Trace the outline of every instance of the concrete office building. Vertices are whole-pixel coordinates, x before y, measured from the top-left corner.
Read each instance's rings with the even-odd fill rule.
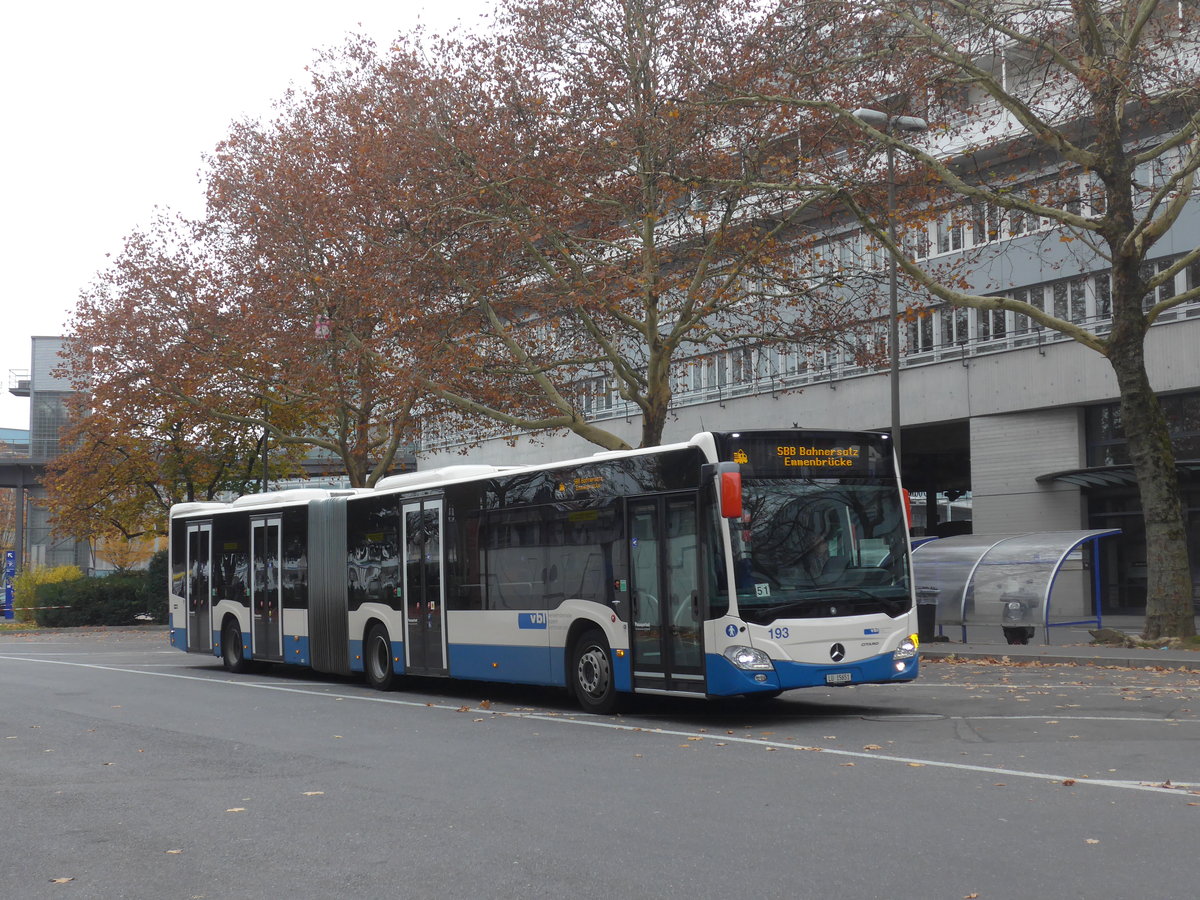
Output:
[[[1121,432],[1116,379],[1106,358],[1013,312],[946,307],[925,296],[906,295],[900,304],[926,312],[905,323],[901,337],[902,472],[907,487],[923,500],[914,523],[931,534],[998,533],[1121,527],[1123,535],[1102,541],[1099,563],[1103,610],[1135,614],[1145,609],[1145,540],[1136,485]],[[746,345],[680,361],[672,415],[663,440],[682,439],[704,429],[800,427],[888,430],[890,423],[890,377],[886,369],[860,367],[841,353]],[[1015,297],[1102,335],[1111,325],[1110,276],[1102,259],[1060,239],[1061,231],[1052,222],[993,208],[959,212],[920,227],[919,251],[930,266],[959,263],[972,292]],[[1182,482],[1196,595],[1200,598],[1200,300],[1168,310],[1150,330],[1145,347],[1150,379],[1170,418]],[[535,462],[593,453],[597,448],[572,435],[517,439],[515,449],[500,439],[472,449],[469,461],[489,463]],[[816,224],[829,238],[824,257],[883,272],[884,261],[855,225],[830,222]],[[638,412],[602,388],[586,404],[590,417],[634,444],[640,435]],[[1199,198],[1156,246],[1151,267],[1160,272],[1196,245],[1200,229]],[[451,436],[427,435],[420,456],[423,468],[464,461]],[[1200,262],[1182,269],[1159,293],[1160,300],[1200,286]],[[1022,160],[1010,164],[1026,184],[1072,176]],[[1073,578],[1081,613],[1088,603],[1084,577]],[[1090,176],[1078,174],[1085,215]],[[1152,184],[1156,174],[1147,171],[1143,184]],[[1074,570],[1094,563],[1078,560]]]
[[[60,432],[68,420],[67,400],[71,393],[70,383],[57,375],[64,338],[57,336],[36,336],[31,339],[30,369],[11,373],[9,391],[16,396],[30,398],[30,424],[26,446],[0,460],[0,488],[14,489],[16,497],[17,525],[14,549],[17,553],[18,568],[75,565],[86,571],[94,566],[91,547],[87,543],[63,538],[53,533],[46,508],[37,501],[45,493],[40,483],[46,463],[59,456],[62,451]]]

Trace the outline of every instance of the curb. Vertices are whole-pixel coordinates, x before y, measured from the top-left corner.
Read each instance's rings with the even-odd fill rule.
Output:
[[[976,647],[968,648],[959,647],[927,651],[923,648],[920,652],[920,657],[931,661],[952,658],[957,660],[1002,663],[1034,662],[1049,665],[1069,665],[1103,667],[1165,669],[1200,671],[1200,654],[1189,651],[1171,653],[1151,651],[1142,651],[1136,656],[1118,651],[1110,655],[1100,656],[1084,652],[1079,654],[1037,650],[1015,653],[1006,648],[984,649]]]

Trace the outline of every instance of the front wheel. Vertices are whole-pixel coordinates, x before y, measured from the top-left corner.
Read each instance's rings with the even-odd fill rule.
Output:
[[[240,629],[236,622],[229,620],[222,629],[221,645],[223,665],[227,671],[237,674],[244,674],[250,670],[251,664],[245,657],[243,643]]]
[[[377,690],[388,691],[395,689],[397,678],[394,669],[390,639],[386,627],[377,623],[370,630],[364,645],[364,668],[368,683]]]
[[[571,684],[576,697],[584,711],[600,714],[608,714],[617,711],[620,696],[616,689],[610,651],[603,633],[597,629],[592,628],[583,633],[575,643],[571,661]]]

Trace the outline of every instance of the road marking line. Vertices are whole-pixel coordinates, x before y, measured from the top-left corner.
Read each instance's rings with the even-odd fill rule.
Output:
[[[550,715],[526,712],[478,709],[494,717],[517,718],[545,723],[587,726],[625,732],[709,740],[742,745],[818,753],[846,758],[872,760],[1014,778],[1062,783],[1070,782],[1072,786],[1105,787],[1187,797],[1185,790],[1199,788],[1200,784],[1177,782],[1170,788],[1148,782],[1100,779],[953,762],[864,751],[854,751],[835,748],[801,746],[780,741],[640,726],[596,718],[581,714]],[[464,706],[383,696],[369,696],[304,689],[298,687],[248,681],[232,677],[224,679],[104,665],[0,655],[0,660],[70,666],[139,675],[145,675],[269,690],[332,699],[355,700],[401,706],[460,712]],[[1138,720],[1116,719],[1120,721],[1165,722],[1160,719]],[[1058,715],[1021,718],[1062,719]],[[978,717],[949,717],[967,722]]]

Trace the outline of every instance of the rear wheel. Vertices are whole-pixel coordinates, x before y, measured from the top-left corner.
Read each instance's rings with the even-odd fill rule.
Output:
[[[368,683],[377,690],[386,691],[393,690],[397,682],[393,661],[390,639],[386,628],[380,624],[376,624],[369,630],[364,646],[364,669]]]
[[[245,657],[241,632],[236,622],[230,620],[223,626],[221,641],[222,659],[225,669],[233,673],[240,674],[248,672],[251,664]]]
[[[588,712],[603,714],[615,712],[621,698],[615,687],[614,675],[609,647],[603,633],[597,629],[591,627],[581,635],[575,643],[571,659],[571,686],[582,708]]]

